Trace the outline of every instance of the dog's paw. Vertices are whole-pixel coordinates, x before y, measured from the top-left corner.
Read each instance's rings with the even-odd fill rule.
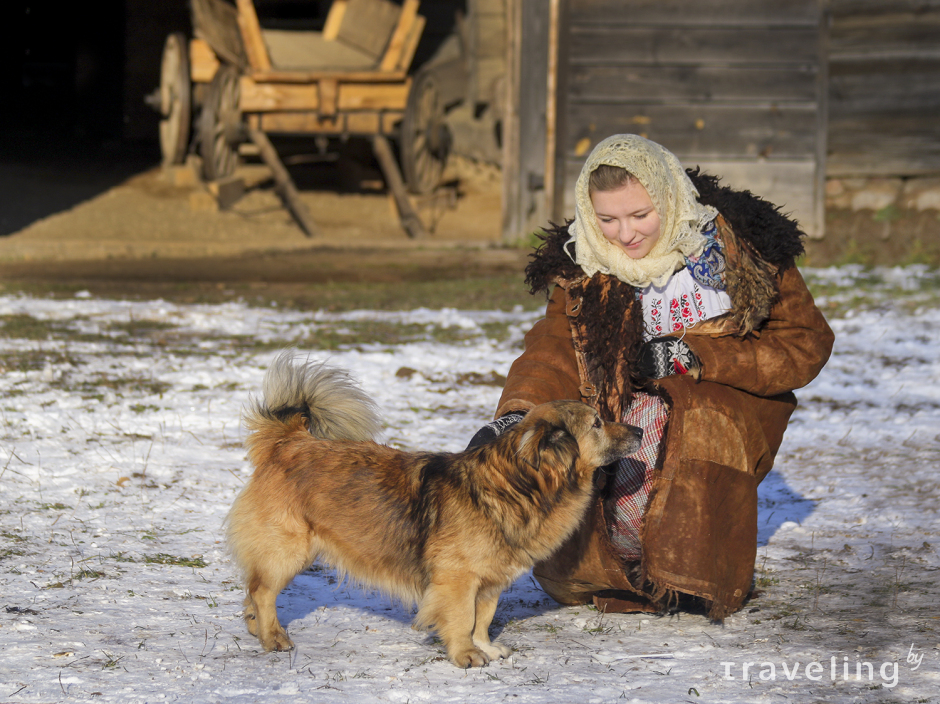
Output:
[[[476,647],[470,647],[451,654],[451,661],[458,667],[465,669],[472,667],[482,667],[490,662],[490,658],[483,651]]]
[[[264,650],[269,652],[274,651],[288,651],[294,649],[294,644],[284,631],[281,631],[266,639],[262,639],[262,643]]]
[[[490,642],[491,643],[485,643],[475,642],[474,645],[484,653],[490,660],[494,660],[509,657],[512,652],[511,648],[507,646]]]

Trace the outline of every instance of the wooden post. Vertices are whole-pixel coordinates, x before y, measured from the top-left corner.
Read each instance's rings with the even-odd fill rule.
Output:
[[[545,157],[552,160],[551,176],[552,184],[546,186],[547,193],[546,216],[551,222],[564,222],[564,218],[573,216],[574,212],[566,212],[565,203],[568,188],[566,169],[566,137],[568,133],[568,78],[570,70],[569,58],[570,12],[570,0],[559,0],[553,5],[550,19],[550,45],[549,50],[553,56],[553,72],[550,85],[551,94],[548,98],[547,110],[551,110],[551,150]]]
[[[822,239],[825,235],[825,207],[826,165],[828,149],[829,111],[829,42],[830,12],[828,0],[820,0],[820,14],[817,65],[816,106],[816,151],[815,155],[813,224],[808,233],[811,239]]]
[[[420,218],[411,206],[399,168],[387,139],[384,135],[378,134],[372,138],[373,150],[395,200],[402,226],[410,237],[414,239],[422,239],[427,238],[428,234]]]
[[[318,235],[319,231],[306,206],[300,199],[299,194],[288,172],[266,134],[261,130],[246,124],[246,129],[251,140],[258,148],[262,159],[271,170],[273,174],[278,192],[292,216],[307,236],[312,237]]]
[[[507,0],[506,16],[507,32],[506,108],[503,117],[502,133],[503,137],[502,166],[503,185],[502,194],[502,239],[507,242],[513,242],[519,237],[521,229],[519,213],[521,169],[520,156],[519,113],[520,109],[519,82],[521,66],[522,16],[522,0]]]
[[[508,96],[503,125],[503,240],[510,242],[515,241],[545,225],[549,215],[545,195],[547,131],[546,114],[548,87],[550,23],[561,11],[557,8],[546,14],[545,3],[539,0],[510,0],[507,16],[507,82]],[[558,134],[556,116],[553,111],[553,135]]]
[[[545,211],[550,219],[556,218],[555,209],[556,200],[555,195],[556,184],[558,105],[557,97],[558,75],[559,26],[560,0],[549,0],[548,52],[548,59],[546,89],[546,134],[544,192]]]

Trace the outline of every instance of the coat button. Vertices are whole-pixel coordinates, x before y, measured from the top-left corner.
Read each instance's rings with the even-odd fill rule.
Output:
[[[568,300],[566,310],[567,315],[572,317],[578,315],[582,307],[582,297],[574,298]]]
[[[584,398],[590,398],[596,395],[596,388],[593,384],[589,383],[585,383],[580,386],[579,391]]]

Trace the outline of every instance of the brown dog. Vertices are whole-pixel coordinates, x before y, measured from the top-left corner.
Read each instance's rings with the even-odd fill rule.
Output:
[[[501,591],[540,560],[553,553],[582,520],[590,501],[595,470],[639,449],[641,430],[626,425],[603,422],[592,407],[576,401],[558,401],[535,407],[523,420],[490,443],[461,453],[406,453],[371,441],[380,425],[372,402],[343,371],[321,365],[295,364],[290,353],[281,354],[265,376],[262,402],[254,402],[246,415],[248,455],[256,470],[227,515],[227,539],[246,584],[245,616],[249,631],[269,650],[291,649],[294,645],[276,617],[276,597],[294,576],[318,559],[354,580],[418,605],[415,627],[436,629],[455,666],[479,666],[510,653],[509,647],[491,644],[488,631]]]

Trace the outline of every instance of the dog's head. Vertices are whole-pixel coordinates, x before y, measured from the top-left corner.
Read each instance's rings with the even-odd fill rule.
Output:
[[[586,404],[574,401],[562,400],[543,404],[531,409],[515,429],[518,445],[518,456],[527,464],[537,469],[546,465],[579,475],[578,479],[592,475],[595,469],[612,463],[639,450],[643,430],[632,426],[603,421],[596,410]]]

